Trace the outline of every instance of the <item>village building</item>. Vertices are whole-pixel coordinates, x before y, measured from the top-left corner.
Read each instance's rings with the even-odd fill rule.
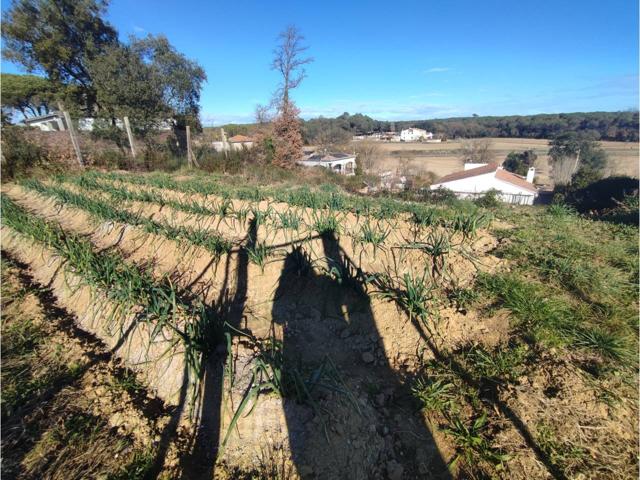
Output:
[[[403,129],[400,134],[400,140],[406,142],[414,142],[422,140],[429,140],[433,139],[433,133],[422,129],[416,128],[410,128],[406,129]]]
[[[228,142],[232,150],[241,150],[243,147],[248,149],[252,148],[254,143],[254,139],[250,137],[243,135],[235,135],[228,139]]]
[[[315,152],[305,156],[302,160],[296,162],[300,165],[308,167],[321,167],[330,169],[336,173],[344,175],[355,175],[356,163],[356,154],[338,153],[317,153]]]
[[[22,119],[22,124],[28,127],[37,128],[43,131],[63,131],[67,130],[66,121],[60,112],[55,111],[41,116],[26,118]],[[110,121],[106,119],[98,119],[91,117],[83,117],[77,119],[77,130],[82,131],[92,131],[98,122],[104,123]],[[163,120],[156,123],[156,128],[161,131],[168,131],[172,129],[173,124],[173,120]],[[115,124],[119,129],[124,129],[124,122],[120,119],[116,119]]]
[[[465,199],[475,199],[493,190],[498,192],[498,198],[507,203],[525,205],[532,205],[538,194],[538,190],[533,183],[535,168],[531,167],[525,177],[506,171],[498,163],[481,164],[465,164],[465,170],[444,176],[431,186],[431,190],[445,189],[453,191],[458,198]]]
[[[42,131],[62,131],[67,130],[64,121],[61,115],[56,112],[50,112],[50,113],[36,117],[26,118],[23,121],[24,125],[26,126],[40,129]]]

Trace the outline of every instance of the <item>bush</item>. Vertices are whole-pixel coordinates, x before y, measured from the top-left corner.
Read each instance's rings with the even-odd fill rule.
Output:
[[[496,208],[500,206],[501,202],[498,196],[499,192],[493,189],[488,191],[480,197],[474,200],[474,203],[478,206],[486,208]]]
[[[35,167],[44,163],[45,157],[45,153],[41,147],[28,141],[20,127],[4,127],[2,130],[2,176],[3,180],[12,180],[23,176],[27,174]]]
[[[119,169],[126,170],[132,168],[132,162],[130,157],[118,151],[112,150],[104,150],[93,155],[93,166],[100,167],[107,169]]]
[[[571,204],[581,213],[592,211],[597,211],[616,208],[629,195],[637,195],[639,186],[638,179],[624,176],[610,177],[596,181],[583,188],[573,191],[568,192],[566,196],[567,203]]]

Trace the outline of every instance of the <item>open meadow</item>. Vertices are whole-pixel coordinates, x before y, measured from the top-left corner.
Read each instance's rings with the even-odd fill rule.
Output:
[[[424,204],[351,196],[334,187],[254,186],[222,176],[88,172],[2,185],[3,365],[3,473],[21,478],[81,478],[83,471],[100,478],[510,478],[637,478],[637,336],[638,235],[635,228],[584,219],[563,206],[481,208],[471,203]]]
[[[375,167],[375,171],[391,170],[398,168],[402,161],[407,161],[410,168],[418,173],[432,172],[439,177],[461,170],[463,163],[460,156],[460,150],[464,140],[452,140],[442,143],[393,143],[381,142],[376,144],[381,151]],[[548,155],[549,141],[542,139],[510,138],[487,138],[494,161],[502,162],[511,151],[519,152],[530,149],[534,151],[538,157],[536,165],[538,181],[542,184],[551,184],[551,173]],[[618,142],[604,141],[599,143],[608,155],[609,163],[606,174],[613,175],[627,175],[638,178],[640,171],[640,157],[639,144],[631,142]]]

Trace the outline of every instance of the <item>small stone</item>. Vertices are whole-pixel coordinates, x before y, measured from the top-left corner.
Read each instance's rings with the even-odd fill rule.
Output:
[[[362,360],[366,363],[370,363],[374,362],[375,359],[372,353],[370,352],[364,352],[362,355]]]
[[[351,334],[350,330],[347,328],[346,328],[341,332],[340,337],[342,339],[344,339],[348,338]]]
[[[381,407],[384,406],[386,398],[383,392],[375,396],[375,401],[376,405]]]

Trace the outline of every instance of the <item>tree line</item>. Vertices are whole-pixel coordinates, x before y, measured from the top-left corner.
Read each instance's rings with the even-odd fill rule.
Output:
[[[605,140],[638,142],[639,117],[637,111],[622,111],[620,112],[600,112],[545,114],[522,116],[480,116],[412,121],[382,121],[360,114],[351,115],[346,112],[335,118],[317,118],[304,121],[303,128],[305,139],[310,143],[331,143],[340,144],[353,135],[375,132],[396,131],[411,127],[421,128],[447,138],[498,137],[505,137],[551,139],[560,135],[573,132],[586,135],[595,140]]]

